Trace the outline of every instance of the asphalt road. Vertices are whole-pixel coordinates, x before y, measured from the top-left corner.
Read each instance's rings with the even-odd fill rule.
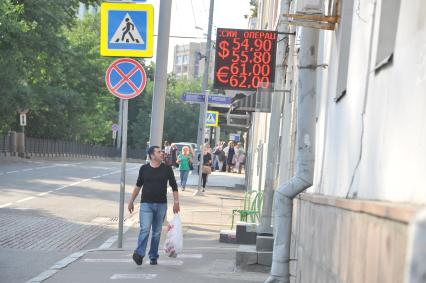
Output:
[[[68,161],[22,160],[7,160],[0,159],[0,282],[25,282],[51,266],[56,262],[74,252],[84,249],[95,248],[102,244],[108,238],[117,233],[119,208],[119,199],[121,168],[121,162],[101,161],[102,160]],[[127,163],[126,186],[126,199],[128,199],[136,180],[140,164],[132,163]],[[130,216],[126,212],[125,217]]]

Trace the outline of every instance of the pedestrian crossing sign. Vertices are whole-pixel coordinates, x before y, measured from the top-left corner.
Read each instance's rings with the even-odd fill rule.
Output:
[[[102,56],[136,57],[147,58],[153,57],[153,44],[154,38],[153,34],[154,28],[154,9],[151,4],[129,3],[107,3],[105,2],[101,4],[101,35],[100,52]]]
[[[217,127],[218,125],[219,116],[219,112],[217,111],[208,111],[206,114],[206,126],[209,127],[207,126],[213,127]]]

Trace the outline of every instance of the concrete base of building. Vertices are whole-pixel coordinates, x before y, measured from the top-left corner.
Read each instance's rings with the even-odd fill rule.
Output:
[[[409,222],[415,215],[420,208],[410,205],[360,200],[353,200],[309,194],[303,194],[294,201],[292,231],[291,256],[290,272],[293,276],[291,282],[390,282],[404,282],[404,275],[406,267],[406,254]]]

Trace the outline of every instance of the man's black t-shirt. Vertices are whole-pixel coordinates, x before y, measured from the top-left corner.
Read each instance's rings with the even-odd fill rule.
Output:
[[[167,203],[167,181],[171,187],[173,191],[178,191],[177,185],[172,168],[162,163],[159,167],[155,168],[148,164],[141,166],[139,173],[138,179],[136,185],[138,187],[143,187],[142,190],[141,202],[150,203]]]

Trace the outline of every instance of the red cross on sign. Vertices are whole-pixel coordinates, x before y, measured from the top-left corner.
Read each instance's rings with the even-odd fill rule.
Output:
[[[108,88],[111,93],[115,96],[122,99],[129,99],[133,98],[137,96],[142,92],[146,85],[147,79],[146,73],[142,65],[137,61],[133,59],[127,58],[123,58],[114,61],[108,68],[106,74],[105,80]]]

